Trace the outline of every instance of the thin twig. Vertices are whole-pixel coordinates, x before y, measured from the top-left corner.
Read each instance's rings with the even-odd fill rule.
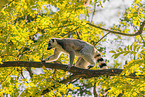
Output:
[[[96,1],[94,1],[94,8],[91,20],[90,22],[94,21],[93,20],[93,16],[95,15],[96,9]]]
[[[128,34],[117,31],[115,31],[108,29],[95,25],[91,23],[87,23],[87,24],[96,28],[98,28],[102,30],[107,31],[114,34],[118,34],[126,36],[134,36],[141,35],[143,31],[143,29],[145,25],[145,19],[140,25],[140,29],[138,30],[139,31],[134,34]]]
[[[145,42],[145,41],[142,36],[141,34],[140,36],[142,40],[144,44]]]
[[[109,31],[108,33],[103,36],[102,38],[97,41],[95,45],[98,43],[110,33]]]
[[[93,86],[94,90],[93,88],[94,97],[98,97],[98,95],[96,91],[96,82],[94,82],[94,88]],[[94,79],[95,79],[95,78],[94,77]]]

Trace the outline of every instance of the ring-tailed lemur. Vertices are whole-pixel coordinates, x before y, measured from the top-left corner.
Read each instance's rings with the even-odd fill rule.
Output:
[[[65,39],[53,38],[48,42],[48,46],[47,50],[49,50],[53,48],[55,48],[54,53],[54,54],[50,56],[45,59],[42,60],[42,62],[49,62],[57,60],[59,57],[59,56],[61,53],[62,52],[66,54],[69,54],[70,58],[70,64],[68,65],[68,69],[70,69],[70,68],[73,64],[75,56],[78,56],[77,62],[76,62],[75,66],[80,68],[87,69],[88,66],[93,67],[91,66],[95,66],[95,61],[97,61],[101,69],[108,69],[107,65],[106,64],[101,56],[101,55],[98,50],[94,48],[95,47],[90,44],[81,40],[68,38]]]

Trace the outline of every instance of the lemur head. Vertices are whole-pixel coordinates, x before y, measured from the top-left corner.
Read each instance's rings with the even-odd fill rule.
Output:
[[[52,38],[48,43],[48,46],[47,50],[49,50],[53,48],[57,45],[57,43],[56,39]]]

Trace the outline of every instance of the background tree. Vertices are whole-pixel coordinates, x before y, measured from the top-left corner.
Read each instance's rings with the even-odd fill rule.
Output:
[[[96,23],[95,19],[95,15],[103,4],[109,1],[103,0],[88,0],[90,1],[82,0],[16,0],[5,0],[0,7],[0,59],[1,63],[0,67],[0,96],[10,95],[11,96],[33,96],[45,94],[44,97],[73,96],[116,96],[121,96],[128,97],[132,96],[136,97],[137,96],[141,97],[145,95],[145,82],[144,84],[145,76],[145,43],[144,39],[145,35],[144,32],[145,18],[144,13],[145,15],[144,0],[134,0],[131,6],[126,9],[122,17],[121,17],[118,25],[105,26],[104,23]],[[73,67],[69,72],[64,71],[65,66],[58,64],[59,62],[55,62],[54,64],[45,64],[40,63],[40,60],[52,54],[53,50],[47,52],[47,43],[49,39],[53,37],[64,38],[73,38],[80,39],[86,41],[99,48],[99,50],[105,57],[105,48],[101,43],[106,41],[110,42],[106,36],[114,36],[115,33],[115,42],[120,41],[120,43],[127,42],[122,39],[132,39],[129,45],[122,45],[112,50],[106,50],[106,52],[113,53],[113,64],[108,68],[124,68],[124,71],[117,69],[120,73],[117,73],[115,69],[110,69],[114,74],[120,74],[117,76],[112,76],[109,71],[110,70],[98,71],[102,73],[103,77],[98,75],[97,71],[92,71],[99,69],[97,64],[92,70],[84,70]],[[66,64],[69,56],[62,55],[58,60],[61,64]],[[137,78],[128,78],[132,72]],[[125,60],[117,60],[121,57],[126,57],[130,56]],[[29,67],[39,67],[43,67],[41,69],[33,68]],[[95,72],[93,77],[89,78],[93,73],[91,72]],[[15,67],[11,65],[18,65],[22,65]],[[36,64],[40,66],[33,66]],[[124,61],[127,61],[125,65]],[[90,74],[87,77],[87,73]],[[106,62],[109,63],[107,59]],[[25,61],[29,63],[23,62]],[[15,61],[11,62],[8,61]]]

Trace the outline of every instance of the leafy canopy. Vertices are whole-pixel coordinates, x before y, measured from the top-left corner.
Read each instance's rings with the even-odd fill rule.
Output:
[[[53,37],[62,38],[66,38],[70,37],[83,40],[88,42],[95,46],[97,42],[106,32],[100,29],[91,26],[87,24],[89,20],[88,18],[90,13],[92,13],[91,8],[84,5],[87,0],[2,0],[0,7],[0,46],[0,62],[13,61],[33,61],[40,62],[41,59],[45,58],[53,53],[53,50],[48,52],[46,49],[48,40]],[[144,79],[140,78],[136,79],[125,78],[120,76],[92,78],[87,80],[85,79],[79,79],[76,83],[62,84],[58,83],[59,81],[68,77],[70,73],[60,70],[48,69],[44,67],[40,70],[34,68],[30,68],[35,72],[31,78],[30,78],[28,70],[27,68],[15,67],[11,67],[7,68],[0,68],[0,95],[21,96],[33,96],[40,93],[47,88],[53,90],[46,94],[46,97],[52,97],[56,96],[59,97],[64,96],[71,97],[71,95],[81,95],[79,96],[88,95],[98,95],[102,96],[105,94],[104,89],[110,88],[108,91],[108,95],[111,96],[123,95],[124,97],[128,97],[132,96],[134,97],[139,96],[143,96],[145,92],[144,88],[145,86]],[[109,51],[113,53],[114,61],[114,67],[116,68],[120,67],[125,63],[119,63],[116,59],[122,56],[130,55],[131,59],[124,66],[124,70],[122,74],[126,74],[126,76],[131,73],[136,72],[145,76],[145,43],[144,39],[145,35],[143,34],[134,37],[135,41],[130,45],[122,47],[118,47],[118,49]],[[114,25],[109,28],[115,31],[121,31],[122,33],[126,33],[133,34],[130,32],[135,32],[139,29],[140,23],[145,19],[143,5],[143,0],[134,0],[133,4],[127,9],[122,18],[119,25]],[[100,0],[90,1],[90,5],[97,5],[96,8],[103,7],[102,3],[107,1],[105,0],[103,2]],[[65,64],[68,60],[66,55],[62,55],[58,60]],[[116,40],[122,40],[121,34],[119,35]],[[59,86],[56,90],[52,85]],[[99,93],[92,92],[92,88]],[[97,65],[92,69],[98,69]],[[42,71],[44,72],[39,73],[35,70]],[[98,26],[105,26],[102,24],[98,24]],[[97,46],[101,46],[100,41]],[[130,31],[130,27],[134,29]],[[97,90],[96,90],[96,86],[98,86]],[[106,39],[102,40],[105,41]]]

